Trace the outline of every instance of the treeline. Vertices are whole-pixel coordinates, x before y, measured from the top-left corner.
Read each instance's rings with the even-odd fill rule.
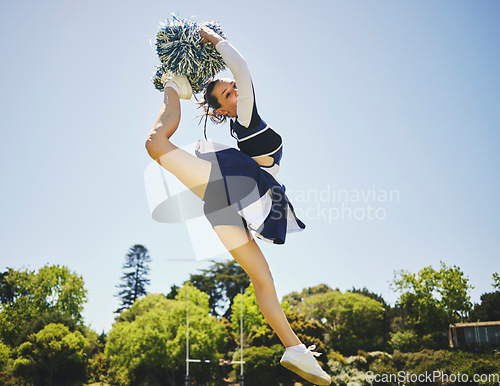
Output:
[[[184,385],[186,349],[186,309],[189,304],[190,357],[212,362],[190,364],[191,384],[217,386],[236,383],[240,365],[222,365],[222,360],[238,360],[240,356],[240,315],[243,307],[245,385],[291,385],[301,380],[278,365],[283,349],[277,337],[264,320],[257,306],[253,289],[246,274],[235,262],[215,263],[208,269],[192,275],[182,287],[172,286],[168,294],[146,294],[149,257],[144,247],[134,246],[127,256],[119,294],[122,304],[109,334],[99,334],[84,325],[81,313],[87,297],[83,279],[66,267],[46,266],[37,271],[8,269],[0,275],[0,385],[81,385],[101,382],[110,385]],[[473,305],[468,294],[471,288],[468,280],[458,267],[441,264],[438,270],[426,266],[417,273],[402,271],[395,273],[391,287],[400,295],[395,306],[388,305],[383,298],[365,288],[343,292],[323,284],[286,295],[281,304],[293,328],[306,345],[315,344],[323,356],[319,358],[334,377],[334,384],[340,385],[355,381],[359,384],[377,384],[366,374],[395,374],[399,372],[442,371],[446,373],[478,374],[500,374],[500,357],[494,352],[456,352],[449,349],[447,334],[449,324],[464,321],[500,320],[500,282],[497,274],[493,275],[493,291],[482,295],[480,303]]]

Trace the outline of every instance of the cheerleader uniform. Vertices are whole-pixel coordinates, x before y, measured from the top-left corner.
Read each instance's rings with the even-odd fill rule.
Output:
[[[238,51],[227,41],[221,41],[215,46],[233,75],[238,89],[237,118],[231,118],[230,127],[232,136],[236,138],[239,150],[208,141],[199,141],[196,148],[196,156],[209,161],[213,164],[204,198],[204,211],[207,218],[213,226],[222,225],[235,225],[247,228],[255,232],[256,237],[277,244],[284,244],[287,233],[303,230],[306,225],[296,217],[292,206],[285,193],[285,187],[276,180],[283,149],[281,136],[262,120],[257,111],[253,86],[246,62]],[[253,158],[268,156],[273,157],[273,163],[269,166],[261,166]]]

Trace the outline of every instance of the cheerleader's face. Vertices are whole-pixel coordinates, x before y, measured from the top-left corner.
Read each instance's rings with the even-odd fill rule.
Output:
[[[237,104],[238,92],[235,81],[228,79],[219,79],[213,89],[213,96],[215,96],[219,102],[221,106],[217,111],[219,114],[226,115],[230,117],[237,117]]]

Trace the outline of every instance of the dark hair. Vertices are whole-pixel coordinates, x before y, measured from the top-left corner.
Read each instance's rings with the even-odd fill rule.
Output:
[[[198,102],[199,107],[203,109],[204,113],[200,115],[200,124],[204,118],[205,119],[204,126],[204,134],[206,139],[206,128],[208,117],[215,124],[221,124],[227,121],[227,115],[219,114],[217,111],[221,106],[217,98],[213,93],[213,90],[218,80],[212,80],[206,85],[202,100]]]
[[[216,96],[213,95],[213,91],[218,80],[211,80],[207,85],[205,89],[205,92],[204,97],[208,105],[213,108],[216,109],[220,108],[221,106]]]

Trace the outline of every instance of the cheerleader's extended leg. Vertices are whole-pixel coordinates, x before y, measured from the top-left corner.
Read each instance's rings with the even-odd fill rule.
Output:
[[[267,262],[259,247],[249,234],[247,229],[232,225],[217,225],[214,229],[225,246],[234,258],[248,274],[254,286],[256,296],[259,307],[266,320],[278,336],[286,348],[285,352],[280,362],[285,367],[312,383],[325,386],[330,385],[331,379],[329,375],[322,370],[315,358],[319,354],[312,351],[315,346],[307,348],[302,344],[291,328],[277,297],[273,279]]]
[[[253,284],[258,304],[260,309],[266,320],[279,337],[286,348],[302,344],[291,328],[284,314],[277,296],[272,275],[267,262],[260,248],[255,241],[250,235],[247,229],[232,225],[220,225],[213,227],[220,239],[236,261],[245,271],[249,276]]]
[[[180,121],[181,113],[179,95],[172,87],[166,87],[164,93],[164,102],[158,116],[146,142],[146,148],[150,156],[163,167],[177,177],[181,182],[198,196],[203,199],[206,188],[210,175],[211,163],[205,160],[200,159],[177,147],[170,142],[170,138],[177,129]]]

